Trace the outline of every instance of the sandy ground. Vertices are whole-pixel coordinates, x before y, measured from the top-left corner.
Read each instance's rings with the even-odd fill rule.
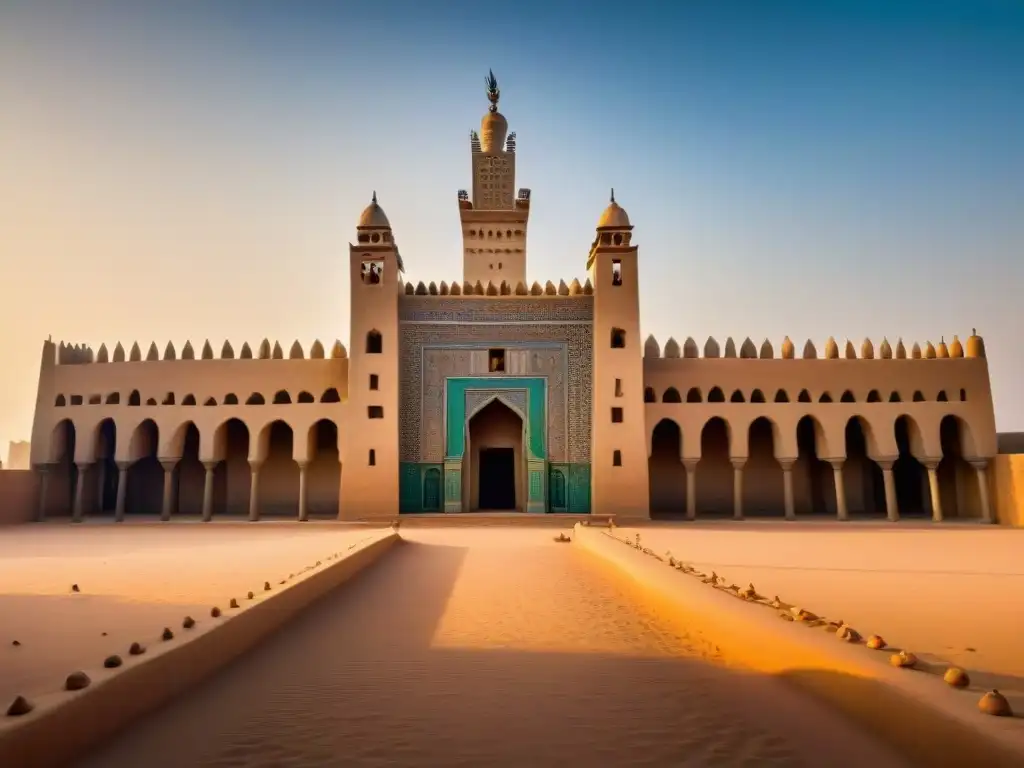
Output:
[[[242,599],[249,590],[259,592],[267,579],[276,588],[281,579],[369,535],[369,529],[311,524],[212,524],[190,523],[118,525],[103,523],[77,525],[63,524],[22,526],[0,529],[0,703],[4,709],[17,694],[31,696],[60,689],[67,674],[78,669],[99,667],[106,656],[116,653],[124,655],[134,640],[147,645],[158,639],[165,625],[177,631],[187,614],[202,622],[214,604],[226,609],[231,597]],[[78,583],[81,593],[72,593],[71,584]]]
[[[184,768],[368,766],[491,766],[512,768],[581,765],[608,766],[895,766],[906,764],[813,700],[804,698],[779,680],[734,669],[698,633],[661,614],[633,586],[588,552],[551,541],[552,529],[447,529],[403,530],[408,542],[193,692],[157,712],[79,765],[85,768]]]
[[[670,550],[675,557],[742,586],[752,581],[759,592],[828,617],[843,619],[866,636],[877,632],[893,645],[911,650],[926,662],[956,664],[970,671],[973,684],[1002,691],[1018,711],[1024,711],[1024,530],[982,526],[868,523],[702,522],[618,528],[619,536],[632,540],[640,532],[642,544],[660,554]]]

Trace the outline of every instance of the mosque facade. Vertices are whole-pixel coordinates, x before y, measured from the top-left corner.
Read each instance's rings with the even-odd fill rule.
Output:
[[[44,342],[31,446],[33,468],[40,477],[37,517],[133,516],[270,517],[380,519],[402,514],[511,513],[702,517],[847,518],[857,516],[991,519],[988,468],[998,449],[984,341],[976,335],[946,344],[827,343],[820,354],[809,340],[799,356],[787,337],[777,352],[769,341],[664,343],[640,336],[639,248],[628,213],[613,198],[598,219],[583,281],[528,283],[526,273],[531,190],[516,187],[516,138],[498,109],[500,93],[492,74],[486,81],[490,107],[470,139],[472,186],[456,195],[463,242],[463,278],[452,282],[409,282],[390,221],[375,196],[359,217],[349,253],[351,345],[243,345],[238,352],[226,341],[216,355],[212,344],[123,349]]]

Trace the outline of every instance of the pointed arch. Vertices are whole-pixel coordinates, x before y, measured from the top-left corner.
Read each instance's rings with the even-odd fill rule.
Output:
[[[851,390],[846,389],[842,394],[840,398],[840,403],[852,403],[857,401],[854,395]]]
[[[891,403],[895,403],[902,402],[902,399],[898,391],[894,390],[890,394],[888,400]]]
[[[246,405],[263,405],[266,403],[265,399],[262,394],[257,392],[252,392],[246,401]]]
[[[745,402],[745,398],[743,393],[741,390],[737,389],[732,392],[730,398],[730,402],[735,403],[741,403]]]
[[[725,403],[725,398],[724,393],[720,387],[716,386],[709,391],[708,395],[707,402],[712,403],[710,402]]]
[[[286,390],[280,390],[276,392],[273,398],[273,404],[291,404],[292,401],[289,392]]]
[[[383,350],[383,342],[381,332],[375,329],[371,329],[367,334],[366,339],[366,354],[382,354]]]
[[[785,513],[784,480],[782,468],[776,457],[777,444],[779,440],[778,427],[770,418],[762,416],[753,420],[748,428],[748,458],[744,466],[743,501],[744,516],[760,516],[783,517]]]
[[[662,399],[662,403],[681,403],[682,399],[678,390],[674,387],[668,387],[663,394]]]
[[[215,398],[213,397],[208,397],[204,403],[204,406],[216,406],[217,402]]]
[[[893,465],[893,477],[897,498],[897,506],[901,517],[906,516],[915,517],[931,516],[931,509],[929,484],[926,471],[919,458],[924,455],[923,441],[920,428],[911,416],[901,415],[894,421],[894,434],[897,451],[897,458]]]
[[[304,404],[314,403],[315,399],[313,395],[307,391],[300,391],[296,399],[297,403]]]
[[[130,392],[128,402],[128,406],[141,406],[141,397],[139,392],[137,389]]]
[[[656,402],[656,395],[653,387],[644,387],[644,403],[652,403]]]
[[[750,402],[755,403],[766,403],[765,397],[763,393],[760,389],[756,388],[751,392]]]
[[[119,392],[114,392],[109,394],[108,394],[105,400],[105,404],[111,404],[115,405],[120,404],[120,396]]]
[[[704,424],[700,436],[700,458],[696,470],[696,503],[698,515],[713,514],[723,514],[731,516],[734,510],[733,497],[733,469],[730,458],[731,435],[728,423],[720,417],[713,417]]]
[[[936,402],[947,402],[948,398],[945,390],[940,390],[936,398]]]
[[[786,403],[790,402],[788,394],[785,389],[778,389],[775,394],[774,398],[774,402],[779,403]]]
[[[924,402],[925,398],[923,394],[920,390],[915,390],[912,397],[912,402]]]
[[[340,394],[336,388],[333,387],[326,389],[320,399],[320,403],[337,403],[341,402]]]
[[[703,401],[703,397],[700,388],[696,387],[692,387],[687,391],[686,402],[689,403],[699,403]]]
[[[877,403],[882,402],[881,396],[878,390],[872,389],[868,394],[867,398],[867,402],[872,403]]]
[[[832,403],[833,401],[830,393],[826,391],[821,394],[819,398],[819,403]]]
[[[238,405],[239,401],[238,396],[234,393],[229,393],[224,396],[223,403],[225,405]]]
[[[844,487],[846,492],[849,513],[885,517],[887,512],[883,478],[881,469],[872,457],[877,454],[877,445],[869,423],[860,416],[854,415],[847,422],[844,435],[846,459],[843,466]]]
[[[65,396],[62,394],[58,394],[55,400],[55,407],[66,407],[67,403]]]
[[[806,415],[799,420],[796,431],[798,455],[793,469],[794,499],[794,507],[798,514],[806,514],[828,516],[836,514],[836,495],[833,469],[830,464],[821,458],[829,453],[825,433],[820,422],[813,415]]]
[[[194,395],[190,393],[185,396],[182,400],[181,405],[184,406],[194,406],[198,404]]]
[[[106,418],[99,423],[93,433],[94,444],[95,470],[98,474],[98,482],[95,491],[95,500],[94,511],[99,514],[106,512],[112,512],[116,509],[117,487],[119,480],[119,472],[115,461],[117,438],[117,429],[115,421],[111,418]]]
[[[686,489],[687,475],[681,460],[683,440],[682,432],[677,422],[668,418],[660,420],[652,432],[650,456],[648,460],[649,472],[650,502],[652,517],[684,514],[686,510]]]
[[[798,395],[797,401],[803,403],[811,403],[812,401],[811,395],[807,389],[802,389]]]

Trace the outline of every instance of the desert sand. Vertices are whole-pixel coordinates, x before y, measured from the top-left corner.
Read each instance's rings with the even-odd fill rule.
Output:
[[[69,672],[101,666],[104,658],[114,653],[125,655],[132,642],[153,643],[166,625],[177,633],[186,614],[202,622],[215,604],[226,610],[231,597],[242,599],[250,589],[257,593],[268,579],[274,587],[291,574],[374,533],[368,528],[333,524],[223,523],[121,524],[100,522],[77,525],[59,523],[11,527],[0,530],[0,704],[5,708],[16,695],[35,696],[60,689]],[[72,592],[72,584],[78,584],[80,592]]]
[[[865,636],[878,633],[891,645],[909,649],[927,663],[956,665],[968,670],[975,686],[1000,689],[1019,713],[1024,710],[1024,530],[990,526],[917,524],[755,521],[697,521],[618,528],[616,535],[633,541],[639,532],[642,544],[660,555],[667,551],[706,572],[713,570],[728,581],[745,587],[751,581],[762,595],[774,596],[823,616],[844,620]]]
[[[407,541],[350,583],[324,598],[291,624],[195,690],[152,715],[79,764],[86,768],[314,767],[329,766],[606,766],[898,766],[906,763],[838,716],[775,679],[734,668],[695,628],[680,625],[602,561],[572,545],[553,543],[553,529],[498,528],[402,530]]]

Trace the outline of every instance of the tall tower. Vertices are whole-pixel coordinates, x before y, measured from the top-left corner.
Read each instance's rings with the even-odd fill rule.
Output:
[[[460,190],[458,196],[464,248],[464,281],[486,285],[489,280],[497,285],[506,280],[513,290],[518,282],[526,282],[526,240],[530,198],[530,189],[521,189],[515,192],[515,133],[507,135],[508,123],[497,109],[500,91],[491,71],[485,80],[490,107],[481,121],[480,133],[472,132],[470,138],[472,165],[472,198],[466,190]]]
[[[600,217],[587,265],[589,276],[594,288],[593,341],[593,399],[591,448],[592,478],[591,512],[595,514],[620,514],[626,516],[649,517],[648,457],[643,396],[644,387],[642,345],[640,333],[637,247],[631,243],[632,227],[626,211],[617,204],[612,190],[610,203]]]
[[[340,518],[392,517],[399,513],[398,405],[399,399],[399,343],[398,304],[401,287],[400,276],[404,268],[389,222],[374,193],[371,203],[362,213],[357,224],[357,244],[350,244],[351,330],[348,377],[348,417],[342,439],[342,462]]]

